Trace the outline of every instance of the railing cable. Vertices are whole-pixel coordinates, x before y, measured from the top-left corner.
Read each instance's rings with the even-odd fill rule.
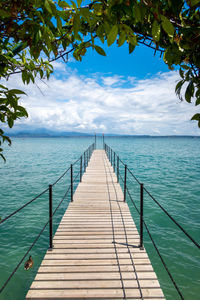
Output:
[[[56,212],[66,197],[70,189],[70,184],[66,192],[60,202],[56,208],[53,213],[53,217],[54,216]]]
[[[52,185],[52,186],[56,185],[66,174],[70,169],[70,167],[56,180]]]
[[[128,167],[127,169],[132,176],[138,184],[142,184],[141,183],[132,172]]]
[[[124,232],[127,248],[129,254],[133,269],[135,275],[139,290],[140,294],[140,299],[144,299],[142,290],[138,276],[133,258],[129,248],[127,233],[125,225],[124,219],[121,208],[118,201],[117,200],[118,208],[120,213],[121,219],[123,226]],[[112,178],[113,189],[114,188],[115,194],[117,197],[116,188],[113,183],[114,183]],[[109,195],[109,202],[110,200],[110,192],[108,184],[107,187]],[[112,207],[111,202],[110,205],[111,217],[112,219]],[[113,227],[113,233],[115,236],[115,231]],[[111,174],[109,170],[110,176]],[[106,172],[106,176],[107,178],[107,174]],[[124,294],[125,296],[126,298],[126,294]],[[105,166],[105,163],[104,164]],[[113,223],[113,220],[112,221]],[[115,240],[114,241],[115,243]],[[123,286],[124,288],[124,285]]]
[[[48,220],[33,242],[17,265],[9,276],[7,280],[5,281],[3,285],[0,289],[0,293],[2,292],[9,282],[20,266],[24,260],[25,258],[34,246],[44,231],[48,224],[52,219],[52,218],[49,218]],[[40,197],[44,194],[50,189],[48,188],[41,193],[28,202],[18,209],[2,220],[1,219],[0,224],[4,222],[31,203]],[[69,185],[69,186],[63,197],[55,209],[52,215],[52,217],[53,217],[60,206],[66,197],[69,192],[71,185]],[[69,167],[51,186],[51,187],[55,185],[70,169],[72,167]],[[80,174],[80,171],[79,171],[74,180],[75,181]],[[73,165],[77,163],[81,158],[81,157],[73,163]],[[95,145],[93,144],[85,151],[87,151],[92,148],[93,147],[90,147]]]
[[[163,265],[169,276],[173,284],[179,295],[182,300],[184,300],[184,298],[179,288],[176,283],[167,266],[159,250],[156,245],[154,240],[148,228],[148,226],[147,226],[145,221],[143,221],[144,224],[148,234],[152,242],[155,249],[161,260]]]
[[[15,211],[0,221],[0,225],[1,224],[7,220],[11,217],[13,216],[24,208],[28,205],[32,203],[34,201],[40,197],[48,191],[48,188],[42,192],[31,200]]]
[[[200,244],[193,239],[179,223],[167,212],[165,208],[163,208],[161,204],[154,198],[148,190],[144,187],[145,192],[151,197],[151,198],[163,211],[177,226],[193,243],[196,246],[200,249]],[[127,168],[129,172],[138,183],[138,184],[142,184],[140,182],[129,168]],[[119,159],[124,166],[125,166],[125,165],[121,159]],[[121,175],[119,174],[122,181],[123,181],[123,179]],[[108,146],[111,150],[111,148],[107,145],[107,148]]]
[[[143,223],[145,227],[153,245],[160,259],[173,284],[181,299],[184,300],[184,298],[172,275],[169,270],[157,246],[154,240],[146,223],[144,219],[143,218]],[[185,230],[166,210],[151,194],[146,188],[143,188],[145,191],[151,198],[162,210],[178,227],[193,243],[193,244],[199,248],[200,248],[200,246]],[[128,188],[126,186],[126,191],[127,191],[130,198],[138,214],[140,215],[140,212],[135,203]],[[129,168],[127,168],[129,172],[138,184],[142,185],[141,184],[140,182]],[[110,150],[114,151],[106,144],[105,145],[106,152],[107,154],[111,151]],[[120,160],[118,156],[119,161],[126,167],[126,166],[121,159]],[[123,181],[121,174],[119,174],[121,180]],[[110,151],[108,152],[107,153],[107,148]]]
[[[184,300],[182,293],[181,293],[179,288],[176,283],[167,266],[158,248],[157,247],[155,242],[153,238],[145,221],[143,221],[144,224],[148,234],[151,240],[156,251],[159,256],[164,267],[174,286],[182,300]],[[127,189],[129,196],[135,208],[138,213],[139,214],[140,214],[139,210],[136,205],[128,189]]]
[[[146,188],[144,188],[145,191],[151,198],[165,213],[181,230],[193,243],[196,246],[200,249],[200,245],[191,237],[179,223],[172,217],[160,203],[154,198]]]
[[[25,258],[31,250],[36,243],[43,232],[48,224],[50,220],[49,219],[42,229],[38,235],[35,239],[31,246],[29,248],[26,252],[22,259],[20,261],[15,268],[8,278],[5,282],[3,286],[1,287],[0,292],[1,293],[4,289],[12,277],[18,269],[24,260]]]
[[[0,294],[1,293],[9,282],[20,266],[24,260],[25,258],[31,250],[38,240],[44,231],[50,221],[50,219],[49,219],[44,226],[37,236],[34,241],[26,252],[25,254],[17,265],[14,269],[13,271],[3,285],[0,290]],[[54,216],[56,212],[67,195],[69,191],[70,187],[69,187],[67,191],[61,200],[59,204],[54,211],[53,216]]]

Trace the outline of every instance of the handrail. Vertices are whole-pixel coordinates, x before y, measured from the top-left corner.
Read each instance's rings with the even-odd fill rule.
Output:
[[[143,242],[143,223],[144,225],[153,245],[156,251],[160,258],[162,263],[170,278],[177,292],[182,300],[184,300],[184,298],[171,273],[170,272],[160,252],[152,236],[143,216],[143,192],[145,191],[151,198],[162,210],[170,219],[190,240],[195,246],[200,249],[200,246],[186,231],[167,211],[151,194],[143,185],[137,178],[133,173],[127,166],[112,149],[112,148],[108,146],[105,142],[103,142],[103,146],[109,160],[111,164],[111,166],[116,166],[115,159],[117,159],[117,182],[119,182],[119,178],[121,179],[124,185],[124,202],[126,199],[126,190],[137,212],[140,216],[140,247],[142,250]],[[140,211],[137,207],[126,184],[126,176],[124,176],[124,180],[120,173],[119,163],[120,161],[123,165],[125,170],[125,175],[127,169],[129,173],[133,178],[140,186]],[[114,163],[113,160],[113,153],[114,155]],[[113,169],[115,173],[115,168],[113,168]]]
[[[31,204],[31,203],[39,198],[48,191],[49,188],[46,189],[42,192],[36,196],[31,200],[26,203],[21,207],[16,210],[6,217],[1,220],[0,221],[0,226],[3,223],[11,217],[15,215],[16,213],[20,211],[28,205]],[[56,185],[67,173],[70,169],[70,167],[52,184],[52,186]],[[94,149],[94,143],[92,144],[86,149],[84,153],[86,153],[91,146],[93,146]],[[81,158],[81,157],[75,161],[72,165],[75,165]]]
[[[160,203],[154,198],[148,190],[145,187],[143,188],[145,191],[151,198],[163,211],[177,226],[193,243],[196,246],[200,249],[200,245],[193,239],[179,223],[174,219]],[[127,169],[129,172],[137,182],[140,186],[142,184],[132,172],[128,167]],[[111,149],[106,143],[105,145]],[[123,162],[121,161],[123,160],[119,159],[120,162]],[[121,174],[120,176],[123,181]],[[123,163],[124,165],[125,167],[125,163]],[[112,151],[114,154],[113,150]],[[115,154],[117,155],[116,152]]]
[[[52,185],[52,186],[56,185],[65,175],[70,169],[70,167],[56,180]]]
[[[193,243],[195,245],[200,249],[200,245],[192,238],[180,224],[172,217],[160,203],[156,200],[146,188],[144,188],[145,191],[151,198],[163,211],[179,228]]]
[[[148,234],[152,242],[154,247],[160,258],[162,263],[168,274],[171,280],[175,287],[181,298],[182,299],[184,300],[183,296],[173,277],[166,264],[156,244],[154,240],[146,223],[144,219],[143,220],[143,224],[144,224]],[[127,187],[127,191],[131,200],[131,201],[133,204],[138,214],[140,215],[140,212],[135,203],[132,197],[128,188]]]
[[[17,265],[11,273],[0,289],[0,293],[4,290],[7,285],[22,263],[26,257],[38,240],[44,231],[48,224],[50,224],[50,234],[49,232],[50,238],[50,249],[52,246],[52,221],[53,217],[60,206],[64,200],[67,196],[70,190],[73,185],[73,174],[71,174],[72,178],[71,179],[71,184],[69,184],[67,190],[59,203],[55,209],[53,213],[52,210],[52,188],[70,169],[71,171],[71,166],[75,165],[80,159],[81,163],[81,171],[79,171],[74,180],[74,181],[76,181],[81,172],[82,175],[82,157],[84,156],[84,164],[88,164],[88,161],[92,154],[92,153],[96,146],[94,142],[85,150],[84,154],[69,167],[51,186],[50,184],[48,188],[31,200],[18,209],[2,220],[1,219],[0,225],[25,207],[44,194],[49,190],[49,218],[42,229],[36,237],[31,245],[26,252]],[[87,157],[87,162],[85,162],[85,157]],[[85,156],[86,152],[87,156]],[[72,191],[73,193],[73,188]]]
[[[40,197],[48,191],[48,188],[46,189],[31,200],[25,204],[21,207],[17,209],[17,210],[13,212],[9,215],[0,221],[0,225],[11,217],[13,216],[18,212],[34,201]]]

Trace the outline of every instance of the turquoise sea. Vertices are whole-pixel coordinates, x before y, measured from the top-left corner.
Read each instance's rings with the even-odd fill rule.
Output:
[[[200,244],[200,186],[199,182],[200,174],[200,138],[176,137],[106,137],[105,142],[115,150],[122,160],[126,163],[136,176],[152,194],[164,207],[185,229],[196,241]],[[94,140],[93,137],[69,138],[14,138],[12,147],[7,147],[6,152],[7,163],[0,162],[0,215],[2,219],[44,190],[58,178],[82,153]],[[144,218],[165,261],[185,299],[190,300],[198,300],[200,296],[200,260],[199,251],[169,219],[145,192],[144,195]],[[48,192],[0,226],[0,288],[12,272],[48,219]],[[30,271],[25,271],[23,263],[0,296],[0,300],[23,300],[33,280],[44,255],[48,247],[48,227],[31,251],[35,266]],[[167,299],[173,300],[180,299],[166,273],[146,233],[144,237],[145,245]],[[69,173],[53,188],[54,209],[64,194],[69,183]],[[139,206],[139,187],[128,172],[128,187],[138,208]],[[58,210],[54,219],[54,232],[68,204],[69,196]],[[127,199],[135,221],[138,226],[138,216],[128,196]],[[102,137],[97,139],[97,147],[102,149]],[[121,171],[123,175],[123,165]]]

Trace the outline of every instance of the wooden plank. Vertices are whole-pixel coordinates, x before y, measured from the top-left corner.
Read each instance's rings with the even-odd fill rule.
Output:
[[[121,288],[122,286],[121,280],[107,279],[108,280],[103,279],[99,280],[89,280],[91,279],[86,280],[80,279],[82,280],[56,280],[58,279],[52,280],[48,279],[42,280],[36,280],[36,278],[31,287],[31,289],[100,289],[98,288],[106,289],[111,288],[109,289],[114,289]],[[159,288],[160,286],[158,281],[156,280],[140,280],[140,286],[143,288]],[[123,282],[125,288],[138,288],[138,281],[135,279],[124,279]]]
[[[73,273],[71,272],[65,273],[59,270],[59,272],[44,272],[44,268],[40,268],[35,278],[35,280],[83,280],[120,280],[120,273],[118,272],[84,272],[86,273],[80,272]],[[155,272],[138,272],[137,275],[139,279],[146,280],[156,280],[156,276]],[[136,279],[136,276],[134,272],[122,272],[121,275],[123,279]]]
[[[141,251],[138,246],[139,242],[139,235],[133,220],[127,204],[123,200],[123,194],[120,186],[117,182],[117,178],[103,150],[95,150],[91,158],[85,173],[74,195],[74,202],[70,203],[64,215],[53,239],[54,248],[47,251],[36,276],[26,296],[26,300],[71,299],[141,299],[141,293],[144,300],[147,299],[151,300],[165,299],[145,249]]]

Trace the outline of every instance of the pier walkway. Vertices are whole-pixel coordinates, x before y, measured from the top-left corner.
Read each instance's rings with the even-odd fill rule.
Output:
[[[95,150],[92,155],[85,173],[73,196],[73,202],[70,203],[62,219],[53,240],[53,249],[47,251],[42,263],[26,297],[27,300],[34,299],[146,299],[164,299],[164,296],[146,251],[139,248],[139,235],[131,215],[127,204],[123,200],[123,193],[104,150]]]

